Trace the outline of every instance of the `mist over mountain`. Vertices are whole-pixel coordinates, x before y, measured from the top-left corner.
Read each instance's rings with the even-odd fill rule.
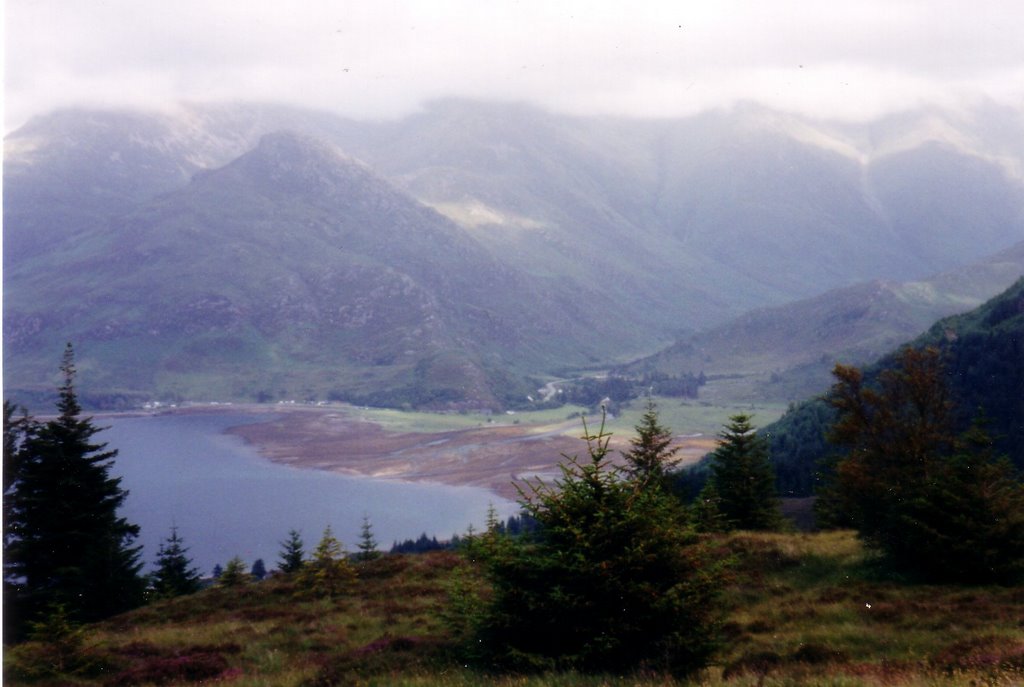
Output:
[[[4,140],[5,387],[34,393],[52,386],[51,371],[65,340],[74,340],[97,398],[330,398],[436,407],[501,407],[524,399],[538,377],[569,368],[620,362],[660,348],[682,334],[717,326],[751,309],[777,305],[870,280],[916,280],[977,261],[1024,240],[1024,132],[1020,113],[988,105],[967,113],[920,111],[861,126],[824,123],[750,106],[669,121],[567,117],[521,105],[444,100],[398,122],[358,122],[319,112],[267,105],[186,105],[164,112],[63,111],[35,119]],[[927,307],[909,319],[917,326]]]

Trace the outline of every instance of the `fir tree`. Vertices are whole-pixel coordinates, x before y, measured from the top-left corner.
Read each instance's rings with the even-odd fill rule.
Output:
[[[120,479],[109,475],[117,450],[107,450],[105,444],[93,441],[99,430],[89,418],[83,418],[74,385],[76,374],[73,347],[68,344],[60,367],[64,382],[59,390],[58,417],[25,434],[10,475],[4,475],[9,487],[6,497],[5,574],[11,602],[19,618],[30,621],[38,618],[48,607],[63,606],[72,621],[94,621],[141,604],[146,583],[140,575],[140,548],[132,545],[140,529],[117,514],[128,493],[120,487]]]
[[[761,437],[757,436],[749,415],[740,413],[731,417],[729,423],[719,435],[719,446],[711,455],[709,482],[717,493],[717,507],[728,528],[750,530],[770,530],[779,528],[782,523],[780,507],[775,488],[775,477],[769,460],[767,442]]]
[[[635,427],[637,435],[630,441],[632,449],[622,454],[627,463],[626,470],[630,477],[643,483],[666,488],[668,474],[679,460],[674,457],[679,447],[671,447],[673,438],[670,430],[660,424],[655,402],[649,398],[640,422]]]
[[[694,525],[699,532],[725,532],[731,528],[722,513],[720,505],[721,499],[713,482],[709,481],[695,499],[690,508]]]
[[[257,580],[262,580],[266,578],[267,572],[263,558],[257,558],[254,562],[250,571],[252,577]]]
[[[5,400],[3,404],[3,494],[8,494],[15,482],[20,470],[20,459],[25,455],[24,450],[29,440],[35,433],[39,424],[22,409],[20,417],[15,417],[19,410],[17,405]]]
[[[334,597],[347,590],[355,579],[355,572],[347,557],[340,541],[334,537],[329,525],[325,530],[310,560],[304,564],[297,577],[298,584],[305,592],[318,597]]]
[[[168,598],[193,593],[201,589],[201,576],[198,570],[192,567],[192,561],[187,556],[188,549],[183,546],[183,541],[178,535],[176,527],[172,527],[170,536],[160,546],[157,556],[157,569],[152,575],[152,584],[156,595],[160,598]]]
[[[247,583],[251,580],[251,576],[247,573],[245,563],[238,555],[230,559],[217,579],[219,585],[226,587],[233,587],[242,585]]]
[[[472,616],[459,632],[471,638],[467,644],[485,664],[535,670],[556,668],[600,672],[649,668],[686,675],[704,666],[716,643],[718,576],[720,566],[710,560],[708,549],[698,541],[678,500],[660,489],[651,489],[639,479],[630,478],[612,464],[608,456],[609,437],[603,427],[595,434],[587,433],[589,461],[570,456],[560,467],[561,477],[553,486],[537,482],[523,497],[523,508],[539,525],[530,536],[513,537],[486,532],[466,553],[483,564],[492,592],[483,609],[470,602]]]
[[[65,608],[59,604],[48,609],[41,620],[30,623],[29,632],[29,639],[39,644],[42,650],[38,661],[58,675],[75,670],[82,663],[83,655],[82,649],[85,637],[83,627],[70,619]]]
[[[359,551],[356,555],[356,558],[361,561],[367,561],[377,559],[381,554],[378,549],[378,544],[373,535],[371,525],[368,517],[364,515],[361,529],[360,542],[358,546]]]
[[[292,529],[289,533],[288,539],[280,544],[282,548],[279,555],[278,570],[284,573],[293,573],[298,571],[303,567],[305,554],[304,549],[304,544],[299,531]]]
[[[4,400],[3,451],[3,545],[4,549],[3,566],[4,573],[3,596],[6,611],[3,615],[5,637],[19,640],[27,630],[24,617],[28,610],[24,597],[23,581],[19,577],[17,556],[11,555],[17,544],[16,534],[19,527],[17,512],[18,495],[14,492],[26,453],[26,446],[38,427],[37,423],[26,414],[16,418],[19,409],[16,405]]]

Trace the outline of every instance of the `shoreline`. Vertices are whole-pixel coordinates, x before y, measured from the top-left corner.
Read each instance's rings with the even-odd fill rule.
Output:
[[[356,477],[484,488],[511,502],[522,500],[516,484],[524,486],[538,477],[557,477],[565,455],[583,455],[586,450],[575,421],[566,420],[545,425],[523,425],[509,424],[434,431],[394,431],[358,415],[358,407],[344,405],[242,404],[225,403],[167,407],[98,414],[93,417],[141,417],[174,414],[234,413],[257,417],[256,422],[227,428],[224,433],[239,437],[269,461],[301,469],[320,470]],[[707,452],[710,438],[680,437],[682,465],[694,463]],[[615,451],[628,449],[629,441],[625,436],[612,438],[611,448]]]

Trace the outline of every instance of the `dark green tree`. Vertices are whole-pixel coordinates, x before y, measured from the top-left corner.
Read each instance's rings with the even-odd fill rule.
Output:
[[[368,517],[364,515],[361,528],[360,541],[358,547],[359,551],[356,555],[356,559],[360,561],[366,561],[373,560],[380,557],[381,553],[378,549],[378,544],[373,535],[371,524]]]
[[[17,545],[16,533],[19,528],[16,505],[19,500],[14,492],[22,467],[22,462],[26,455],[25,447],[38,428],[38,424],[23,411],[19,417],[19,406],[4,400],[3,451],[3,539],[4,555],[3,560],[4,580],[3,584],[5,609],[4,618],[5,636],[11,639],[20,639],[28,629],[24,617],[26,612],[23,585],[18,571],[20,566],[12,551]]]
[[[15,404],[5,400],[3,404],[3,493],[6,495],[14,485],[20,470],[20,460],[24,455],[24,449],[28,441],[35,433],[39,424],[22,409],[19,416],[19,407]]]
[[[490,665],[509,665],[519,669],[575,669],[588,672],[651,668],[685,675],[704,666],[716,644],[717,601],[720,571],[692,530],[678,499],[628,476],[608,460],[608,438],[603,425],[596,434],[586,433],[589,460],[568,457],[560,467],[562,477],[552,485],[535,482],[523,496],[522,507],[539,525],[530,536],[509,537],[490,529],[470,546],[471,555],[482,563],[493,592],[484,609],[472,610],[469,646],[483,652],[479,658]]]
[[[960,582],[1006,582],[1019,580],[1024,572],[1024,487],[1009,461],[994,455],[992,442],[979,424],[958,437],[953,430],[952,405],[945,381],[945,370],[938,350],[906,348],[897,355],[895,367],[882,372],[876,384],[867,384],[858,368],[837,365],[834,371],[837,380],[828,399],[839,413],[829,439],[847,451],[832,468],[830,482],[819,499],[831,519],[852,523],[868,546],[881,553],[893,568],[924,578]]]
[[[722,513],[720,505],[721,499],[714,484],[709,481],[694,500],[690,507],[693,522],[697,531],[706,533],[715,532],[725,532],[730,530],[731,526]]]
[[[304,561],[304,544],[299,531],[292,529],[289,533],[288,539],[281,543],[282,548],[279,555],[278,570],[284,573],[293,573],[298,571],[302,568]]]
[[[660,425],[656,404],[649,398],[640,422],[635,426],[636,436],[630,440],[631,448],[622,454],[626,461],[626,471],[631,479],[647,484],[655,485],[661,488],[667,488],[668,475],[678,462],[675,456],[679,448],[671,446],[673,439],[670,429]]]
[[[117,514],[128,494],[120,485],[121,480],[109,474],[117,452],[93,440],[99,431],[90,418],[83,418],[74,385],[76,373],[72,346],[68,344],[60,367],[64,381],[59,390],[58,416],[25,435],[12,471],[6,500],[8,520],[5,541],[5,573],[10,599],[19,617],[27,621],[37,620],[48,608],[62,606],[72,621],[94,621],[141,604],[146,583],[140,573],[140,548],[132,545],[140,529]]]
[[[157,554],[156,569],[150,578],[155,594],[159,598],[168,598],[193,593],[201,589],[201,575],[198,569],[192,567],[192,560],[187,556],[188,548],[183,545],[183,541],[177,532],[177,527],[172,527],[170,536],[161,544]]]
[[[257,558],[254,562],[251,568],[250,573],[253,578],[257,580],[262,580],[266,578],[267,572],[263,558]]]
[[[757,435],[750,416],[742,413],[733,416],[719,435],[719,446],[711,455],[708,483],[698,500],[712,501],[706,489],[714,488],[717,508],[728,529],[761,530],[778,529],[782,523],[779,501],[775,489],[775,477],[770,464],[766,440]]]

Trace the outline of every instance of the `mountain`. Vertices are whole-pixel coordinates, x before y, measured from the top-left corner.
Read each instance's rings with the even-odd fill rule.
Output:
[[[607,351],[581,343],[595,320],[577,300],[496,260],[452,222],[408,197],[326,143],[293,134],[275,134],[224,167],[196,174],[190,183],[86,233],[73,242],[20,263],[6,274],[5,351],[8,389],[45,389],[57,336],[81,343],[80,366],[91,367],[91,386],[109,393],[156,390],[176,398],[274,398],[291,395],[432,404],[459,403],[480,407],[500,407],[494,393],[517,389],[508,372],[580,361]]]
[[[987,119],[927,111],[861,128],[837,127],[749,105],[676,120],[650,121],[558,117],[523,107],[442,100],[417,116],[391,124],[385,144],[371,138],[342,144],[416,197],[478,227],[492,226],[495,241],[503,235],[498,229],[515,224],[547,228],[550,237],[585,228],[590,242],[611,236],[611,245],[627,255],[639,244],[650,246],[653,266],[667,260],[679,270],[691,270],[690,282],[711,285],[710,293],[782,302],[873,277],[896,279],[920,278],[996,251],[1024,238],[1021,185],[1024,157],[1011,135],[985,138],[979,130]],[[631,224],[635,245],[624,246],[615,224]],[[956,236],[924,251],[933,236]],[[914,210],[939,206],[929,217]],[[662,278],[677,279],[670,269]]]
[[[902,282],[875,280],[829,291],[818,296],[775,307],[754,310],[723,325],[683,337],[665,350],[616,369],[627,375],[656,371],[671,374],[687,373],[729,377],[734,394],[740,377],[744,380],[750,399],[792,401],[825,391],[831,382],[830,372],[835,363],[860,364],[871,362],[903,343],[921,334],[940,318],[974,308],[1024,274],[1024,241],[985,259],[920,281]]]
[[[164,111],[133,111],[63,110],[36,117],[4,139],[4,258],[6,267],[66,240],[73,240],[77,235],[162,194],[184,187],[198,171],[220,167],[254,147],[263,135],[280,130],[302,130],[315,135],[330,124],[343,127],[344,121],[332,116],[325,118],[317,113],[272,106],[180,106]]]
[[[924,333],[907,344],[913,348],[934,347],[941,351],[946,365],[948,383],[955,406],[959,432],[964,430],[980,412],[985,419],[996,449],[1005,454],[1020,468],[1024,470],[1024,278],[1020,278],[1007,290],[969,312],[939,320]],[[771,442],[772,460],[776,467],[780,491],[799,496],[809,495],[813,490],[816,465],[831,450],[824,436],[833,419],[833,412],[820,398],[793,407],[782,419],[762,430]],[[894,364],[894,355],[890,354],[863,369],[868,383]]]
[[[110,395],[238,398],[341,397],[388,402],[501,405],[530,391],[525,377],[626,361],[747,312],[871,280],[913,280],[976,260],[1024,240],[1024,152],[1020,144],[1020,112],[987,106],[963,113],[924,110],[865,125],[818,122],[749,105],[670,121],[558,116],[523,105],[443,100],[397,122],[356,122],[327,113],[268,105],[183,105],[160,112],[63,111],[35,119],[4,140],[5,381],[10,389],[47,389],[52,362],[70,337],[109,374],[96,389]],[[311,138],[334,151],[331,164],[349,171],[325,171]],[[299,132],[287,157],[279,131]]]

